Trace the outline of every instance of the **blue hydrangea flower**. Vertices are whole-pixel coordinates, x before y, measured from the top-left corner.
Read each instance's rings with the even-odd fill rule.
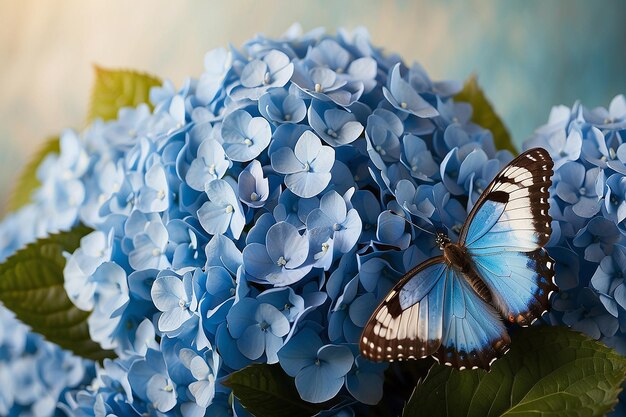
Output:
[[[261,117],[253,117],[244,110],[237,110],[227,116],[224,120],[221,130],[221,134],[223,141],[223,146],[227,156],[233,161],[242,162],[250,161],[258,156],[269,144],[271,136],[271,129],[267,120]]]
[[[347,346],[337,345],[324,345],[320,337],[312,329],[304,328],[293,337],[287,345],[279,351],[280,364],[288,375],[295,377],[296,387],[301,397],[306,401],[317,403],[326,401],[334,397],[344,385],[345,376],[351,368],[354,361],[353,354]]]
[[[602,190],[602,186],[599,167],[586,170],[584,166],[577,162],[567,162],[557,171],[560,180],[556,183],[556,195],[565,202],[571,205],[571,210],[578,216],[585,218],[589,218],[595,215],[600,209],[601,205],[600,198],[603,194]]]
[[[206,191],[209,201],[203,204],[197,214],[202,227],[210,234],[224,234],[229,229],[234,238],[239,238],[245,224],[245,219],[240,201],[232,186],[226,180],[214,180],[207,184]]]
[[[190,349],[185,348],[180,351],[180,357],[183,365],[190,370],[193,376],[196,381],[189,384],[189,389],[199,407],[206,409],[211,403],[215,395],[216,387],[216,379],[219,369],[220,363],[220,359],[216,352],[212,350],[206,353],[206,358],[198,354],[194,351]]]
[[[353,142],[360,136],[364,129],[363,125],[357,121],[356,117],[353,113],[348,112],[314,99],[312,101],[308,111],[308,120],[310,125],[315,131],[325,142],[334,147],[345,145]]]
[[[586,260],[593,262],[600,262],[606,255],[611,253],[613,249],[613,245],[619,241],[622,236],[613,222],[601,217],[595,217],[582,229],[579,231],[572,241],[575,246],[584,248],[584,256]]]
[[[271,156],[272,168],[277,172],[285,175],[284,182],[288,189],[298,196],[308,198],[315,196],[325,189],[331,179],[330,172],[335,160],[335,153],[332,147],[322,146],[320,139],[310,131],[306,131],[299,138],[293,149],[286,147],[276,150]]]
[[[306,116],[307,110],[305,102],[301,98],[285,89],[272,89],[260,97],[258,103],[259,111],[264,118],[276,124],[281,123],[300,123]]]
[[[240,80],[241,86],[233,89],[230,93],[230,97],[236,100],[246,99],[257,100],[266,92],[270,89],[278,87],[282,87],[289,81],[294,70],[294,66],[286,54],[277,50],[271,50],[261,59],[255,59],[246,64],[241,71]]]
[[[195,190],[200,191],[204,191],[206,184],[215,179],[219,179],[223,177],[232,164],[228,159],[221,144],[215,140],[207,139],[201,143],[197,151],[197,157],[192,162],[186,174],[185,179],[188,185]]]
[[[145,358],[138,360],[132,364],[128,372],[128,379],[133,391],[140,399],[145,401],[157,410],[161,412],[167,412],[176,406],[177,400],[177,393],[175,385],[168,374],[167,369],[162,353],[153,349],[149,349],[146,354]]]
[[[383,394],[384,372],[388,365],[384,363],[374,363],[363,358],[360,355],[355,358],[353,369],[346,375],[346,387],[351,394],[360,402],[371,405],[377,405],[382,398]]]
[[[300,280],[311,270],[312,266],[304,264],[309,254],[309,242],[306,236],[301,236],[294,226],[286,222],[280,222],[271,226],[267,232],[265,244],[259,243],[250,243],[243,250],[243,264],[247,273],[261,282],[266,282],[276,286],[282,286],[291,284]]]
[[[590,282],[590,286],[598,292],[600,300],[605,307],[607,311],[615,317],[619,317],[619,310],[626,310],[626,289],[624,286],[624,271],[626,271],[626,248],[621,245],[615,245],[612,254],[602,259]]]
[[[192,275],[189,271],[181,278],[173,274],[169,275],[161,275],[155,280],[151,290],[152,299],[155,305],[162,313],[159,318],[158,326],[159,330],[167,334],[176,331],[186,322],[191,319],[194,315],[192,303],[197,303],[193,296],[193,288]]]
[[[252,360],[258,359],[265,353],[268,363],[278,363],[277,353],[283,345],[283,339],[289,332],[290,328],[289,321],[277,308],[267,303],[263,303],[256,299],[250,298],[244,298],[235,303],[227,315],[228,329],[233,338],[237,339],[237,347],[243,355]]]
[[[383,87],[383,92],[385,97],[393,107],[400,111],[424,118],[434,117],[438,115],[438,111],[419,94],[411,85],[411,84],[403,79],[400,73],[400,62],[393,67],[389,76],[389,83],[388,87]]]
[[[341,253],[347,253],[354,247],[360,236],[362,228],[361,220],[357,211],[353,208],[349,210],[346,205],[346,201],[336,191],[330,191],[323,196],[320,200],[320,208],[311,211],[307,217],[307,230],[324,229],[328,235],[333,241],[333,247]]]
[[[239,188],[238,193],[242,202],[248,206],[254,208],[259,208],[264,206],[270,196],[269,180],[263,176],[263,170],[261,165],[258,160],[253,160],[239,175],[238,182]]]

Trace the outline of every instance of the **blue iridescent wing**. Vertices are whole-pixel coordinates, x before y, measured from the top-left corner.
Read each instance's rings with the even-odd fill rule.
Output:
[[[465,276],[458,269],[447,268],[446,287],[444,302],[443,325],[444,330],[441,341],[441,346],[435,354],[435,358],[442,363],[461,369],[470,368],[479,368],[488,369],[493,361],[504,354],[508,348],[510,339],[504,324],[496,310],[483,298],[489,294],[482,282],[473,276]]]
[[[460,243],[465,246],[472,259],[476,271],[490,290],[491,302],[508,321],[528,326],[548,309],[550,293],[558,289],[554,283],[554,262],[543,248],[551,235],[551,220],[548,202],[553,163],[547,151],[536,147],[520,155],[504,168],[487,188],[472,210],[460,235]]]
[[[445,363],[460,368],[480,367],[487,369],[494,358],[501,356],[509,344],[509,338],[504,325],[495,309],[482,298],[488,293],[486,288],[478,288],[480,281],[463,276],[444,262],[441,256],[430,259],[412,270],[392,289],[374,312],[365,327],[360,342],[360,350],[363,356],[374,361],[392,361],[425,357],[431,355]]]
[[[439,256],[426,261],[407,273],[391,290],[374,312],[363,330],[360,342],[360,350],[363,356],[374,361],[392,361],[425,357],[433,354],[440,348],[443,331],[443,316],[444,296],[448,267],[443,261],[443,257]]]

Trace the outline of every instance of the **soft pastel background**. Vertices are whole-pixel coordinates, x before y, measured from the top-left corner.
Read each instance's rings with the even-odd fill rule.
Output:
[[[370,0],[332,1],[259,0],[233,1],[109,0],[105,1],[83,0],[45,1],[37,0],[0,0],[0,195],[5,197],[20,168],[42,140],[63,128],[83,126],[93,76],[92,65],[139,69],[170,79],[179,86],[187,75],[201,74],[204,52],[231,43],[238,45],[256,33],[279,36],[294,22],[300,22],[306,31],[321,25],[332,31],[337,27],[354,28],[361,25],[368,27],[374,43],[403,55],[407,61],[419,60],[434,79],[465,79],[473,71],[509,127],[518,146],[539,124],[544,124],[552,104],[572,104],[578,97],[590,106],[607,105],[613,96],[626,90],[626,26],[623,21],[626,11],[626,2],[617,0],[593,2],[578,0],[508,2],[493,0],[451,1],[390,1]]]

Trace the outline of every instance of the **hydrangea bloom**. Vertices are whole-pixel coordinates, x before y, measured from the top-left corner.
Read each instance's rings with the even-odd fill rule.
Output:
[[[153,416],[248,415],[222,382],[233,372],[253,362],[277,363],[293,378],[303,400],[320,403],[336,397],[346,406],[336,415],[358,413],[381,399],[386,365],[364,361],[355,350],[359,335],[375,306],[404,273],[438,251],[433,238],[420,229],[445,229],[454,238],[481,192],[512,155],[495,149],[491,132],[471,122],[471,105],[454,101],[458,82],[432,82],[420,65],[407,66],[398,56],[386,56],[370,44],[363,30],[331,36],[318,30],[304,35],[293,29],[278,40],[257,37],[240,48],[218,49],[205,55],[205,72],[177,90],[169,81],[151,90],[152,112],[145,105],[120,111],[117,121],[96,121],[83,132],[66,131],[59,155],[50,155],[40,167],[41,189],[33,194],[33,202],[1,223],[1,249],[5,256],[36,237],[83,222],[94,230],[68,258],[65,273],[65,289],[77,307],[92,312],[89,324],[93,339],[116,352],[119,358],[97,367],[93,385],[67,394],[63,409],[70,416],[122,415]],[[625,196],[622,132],[626,127],[623,99],[616,99],[609,109],[559,108],[529,143],[549,148],[556,163],[552,201],[554,230],[549,249],[558,262],[557,280],[563,290],[555,299],[550,322],[565,323],[624,350],[625,293],[622,270]],[[0,393],[0,407],[11,408],[17,399],[11,390]]]

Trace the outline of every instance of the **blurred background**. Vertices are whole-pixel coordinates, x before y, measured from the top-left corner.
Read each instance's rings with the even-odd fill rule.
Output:
[[[305,31],[321,26],[333,33],[338,26],[350,29],[365,25],[369,30],[374,44],[401,54],[407,62],[418,60],[434,79],[463,79],[476,72],[482,86],[509,128],[518,147],[538,126],[546,121],[551,107],[558,104],[571,105],[578,98],[589,106],[607,106],[613,96],[626,91],[626,3],[620,0],[596,2],[576,0],[505,2],[495,0],[443,1],[320,0],[307,2],[290,0],[238,1],[162,0],[106,1],[84,0],[44,1],[38,0],[0,0],[0,207],[21,167],[42,141],[66,127],[81,128],[84,124],[93,76],[93,64],[115,68],[123,67],[145,71],[169,79],[179,87],[186,76],[200,76],[205,51],[232,43],[237,46],[257,33],[279,36],[294,22],[300,22]]]

